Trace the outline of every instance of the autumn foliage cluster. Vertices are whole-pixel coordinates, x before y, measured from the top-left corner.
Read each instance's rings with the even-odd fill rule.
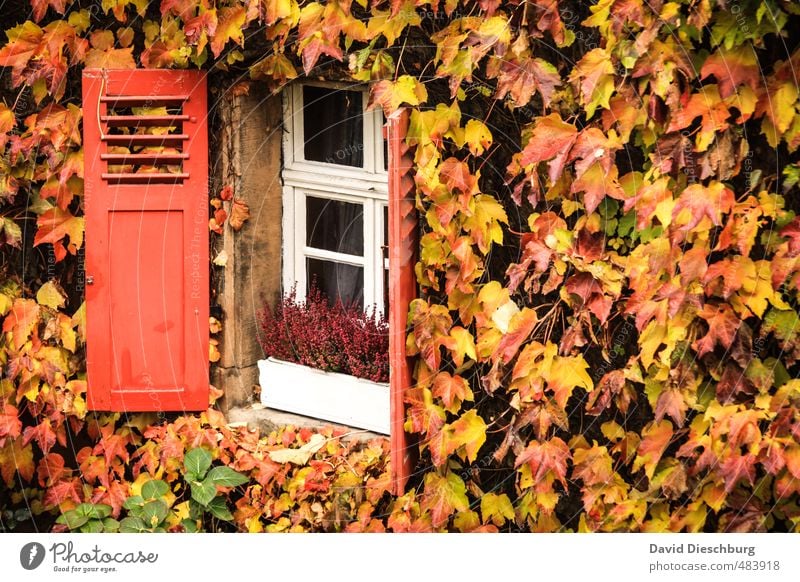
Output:
[[[792,531],[800,528],[800,345],[797,328],[800,275],[798,46],[800,9],[792,0],[476,0],[319,0],[103,0],[32,0],[30,9],[3,15],[7,38],[0,50],[5,102],[0,104],[0,318],[0,511],[23,524],[72,509],[81,502],[107,503],[118,517],[142,475],[154,476],[179,489],[184,451],[202,446],[250,479],[246,485],[219,489],[232,508],[237,529],[327,529],[415,531]],[[416,386],[407,394],[406,430],[418,437],[419,460],[405,496],[387,495],[385,444],[346,444],[328,434],[324,442],[291,430],[259,438],[243,429],[226,427],[216,412],[168,419],[145,415],[86,414],[80,252],[83,244],[81,110],[76,81],[84,66],[203,68],[226,84],[267,83],[274,91],[307,75],[370,83],[372,103],[389,113],[403,106],[411,110],[407,141],[413,148],[417,207],[421,225],[417,278],[421,297],[410,306],[408,348],[415,357]],[[273,449],[303,449],[299,456],[269,455]]]

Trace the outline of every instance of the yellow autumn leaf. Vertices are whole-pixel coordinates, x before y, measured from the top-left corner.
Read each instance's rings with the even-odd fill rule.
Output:
[[[209,361],[213,363],[220,360],[221,355],[217,347],[219,341],[212,339],[209,342]]]
[[[666,338],[666,326],[653,320],[645,328],[639,336],[640,356],[640,360],[646,369],[654,362],[654,355]]]
[[[55,309],[64,308],[66,297],[53,281],[48,281],[38,290],[36,298],[39,304]]]
[[[297,465],[303,465],[307,464],[313,454],[320,450],[326,441],[325,437],[318,433],[314,433],[306,444],[298,448],[286,448],[267,451],[271,460],[277,463],[291,463]]]
[[[491,132],[483,122],[475,119],[471,119],[466,124],[464,137],[472,155],[480,155],[491,146],[493,139]]]
[[[454,326],[450,331],[450,337],[454,340],[455,344],[451,349],[452,356],[455,364],[460,367],[464,362],[465,356],[469,357],[473,360],[477,360],[475,342],[471,333],[467,330],[460,326]]]
[[[456,449],[464,448],[466,459],[470,462],[475,462],[479,451],[486,440],[486,434],[487,426],[482,417],[481,418],[473,408],[464,414],[449,426],[451,432],[449,437],[451,446]]]
[[[593,381],[587,372],[588,364],[582,356],[565,357],[555,356],[552,361],[549,372],[546,376],[548,388],[553,391],[555,400],[560,407],[564,408],[575,388],[584,388],[587,392],[593,389]]]
[[[481,513],[484,523],[493,523],[497,526],[501,526],[505,524],[507,520],[513,520],[515,515],[513,507],[508,497],[505,493],[499,495],[491,492],[485,494],[481,499]]]

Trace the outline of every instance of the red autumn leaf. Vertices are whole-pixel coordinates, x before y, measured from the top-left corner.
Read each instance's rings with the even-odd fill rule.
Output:
[[[496,76],[498,80],[497,85],[496,98],[501,100],[509,94],[513,107],[523,107],[529,103],[534,93],[538,91],[541,96],[545,107],[549,107],[552,96],[556,88],[561,85],[561,78],[556,68],[548,62],[540,58],[534,58],[526,57],[520,62],[513,59],[501,59]]]
[[[226,185],[220,190],[219,198],[224,201],[228,201],[234,198],[234,194],[233,187],[230,185]]]
[[[780,229],[780,235],[788,239],[788,249],[789,251],[788,256],[793,257],[800,254],[800,217],[797,217]]]
[[[555,183],[561,175],[570,153],[570,151],[578,136],[577,128],[571,124],[565,123],[556,112],[548,116],[539,118],[536,122],[529,140],[522,152],[520,164],[526,166],[549,160],[549,179]]]
[[[451,191],[463,194],[471,194],[477,191],[477,177],[471,173],[467,164],[455,158],[451,157],[442,162],[439,168],[439,172],[441,180]]]
[[[503,335],[501,340],[492,354],[492,359],[495,363],[499,358],[504,363],[509,363],[516,355],[520,347],[529,337],[538,319],[535,310],[526,307],[512,317],[508,329]]]
[[[227,218],[227,213],[224,209],[220,208],[215,211],[213,217],[209,221],[209,229],[217,234],[223,234],[223,227],[224,223]]]
[[[52,427],[49,419],[45,418],[34,426],[29,426],[24,430],[23,437],[23,444],[27,444],[32,440],[36,441],[43,453],[47,454],[56,442],[56,434]]]
[[[199,15],[190,17],[186,22],[184,28],[187,44],[197,47],[197,52],[202,53],[208,41],[208,37],[214,37],[218,22],[216,10],[208,10]]]
[[[697,117],[701,117],[701,124],[700,131],[696,139],[697,146],[695,151],[702,152],[706,150],[718,132],[726,130],[729,126],[728,120],[731,115],[728,102],[722,100],[717,85],[706,85],[699,92],[692,94],[688,101],[683,106],[674,108],[668,128],[668,132],[680,131],[690,126]]]
[[[62,455],[55,453],[48,453],[38,462],[37,473],[39,485],[43,487],[48,487],[57,482],[65,475],[70,472],[65,466],[65,462]]]
[[[461,402],[472,398],[472,393],[466,380],[458,375],[452,376],[447,372],[440,372],[434,380],[432,391],[432,395],[436,398],[441,399],[444,404],[445,408],[449,410],[460,405]]]
[[[39,315],[40,309],[38,304],[35,300],[18,298],[14,302],[12,308],[6,317],[3,323],[3,332],[12,332],[15,348],[20,349],[30,336],[34,328],[39,321]]]
[[[569,448],[565,442],[556,436],[551,439],[543,442],[533,441],[517,456],[514,466],[518,467],[526,463],[529,465],[534,481],[541,481],[545,476],[549,472],[562,483],[565,488],[567,487],[566,477],[567,463],[572,457]]]
[[[610,171],[605,171],[599,163],[595,163],[589,167],[589,169],[573,181],[570,191],[573,193],[584,192],[584,204],[587,214],[594,212],[606,196],[620,200],[624,200],[624,193],[618,182],[618,171],[616,166],[612,167]]]
[[[536,437],[540,441],[546,439],[547,431],[554,424],[563,430],[568,430],[568,424],[567,417],[564,411],[560,408],[550,399],[545,402],[535,402],[530,405],[524,410],[517,420],[517,428],[523,428],[526,426],[532,426]],[[502,448],[495,452],[495,459],[500,460],[505,456]]]
[[[566,29],[559,13],[559,5],[558,0],[535,0],[531,3],[534,9],[534,17],[530,20],[535,23],[538,31],[550,33],[557,46],[563,46],[566,40]]]
[[[94,484],[98,482],[104,486],[108,484],[109,480],[109,467],[103,457],[92,454],[85,454],[91,452],[90,447],[84,447],[77,457],[80,463],[79,467],[81,476],[87,483]]]
[[[93,451],[95,455],[103,454],[107,465],[111,465],[113,458],[121,458],[126,464],[130,459],[130,455],[127,450],[127,446],[130,441],[129,437],[118,434],[111,434],[103,437],[95,447]]]
[[[585,306],[597,317],[601,324],[607,320],[613,303],[611,297],[606,297],[600,283],[589,273],[581,272],[572,276],[566,281],[565,286],[568,293],[577,296],[581,302],[577,305]]]
[[[720,345],[726,349],[730,347],[742,322],[729,306],[725,304],[718,306],[706,304],[699,315],[703,319],[707,322],[709,330],[706,335],[698,339],[692,344],[692,348],[696,350],[699,358],[712,351],[716,345]]]
[[[703,279],[706,273],[708,266],[707,261],[708,253],[707,249],[702,246],[696,246],[684,252],[683,256],[679,263],[681,284],[685,286],[694,281],[699,281]]]
[[[310,74],[319,59],[323,54],[337,60],[342,60],[343,54],[338,44],[334,44],[322,38],[315,37],[302,48],[302,58],[304,71],[307,75]]]
[[[660,394],[656,403],[655,414],[655,421],[659,422],[667,415],[671,417],[679,428],[683,426],[688,405],[679,389],[672,388],[668,388]]]
[[[673,209],[673,225],[678,222],[678,229],[685,232],[696,228],[703,218],[707,217],[715,226],[720,226],[722,222],[722,216],[730,212],[735,201],[733,192],[720,182],[714,182],[707,187],[700,184],[692,184],[682,192]]]
[[[67,3],[72,0],[30,0],[32,11],[32,18],[35,22],[39,22],[43,18],[47,11],[48,7],[52,7],[54,11],[61,15],[65,14]]]
[[[700,78],[704,80],[708,77],[713,75],[718,82],[721,97],[726,98],[733,94],[739,85],[747,84],[756,92],[759,88],[761,70],[753,46],[746,43],[728,51],[722,46],[705,60],[700,72]]]
[[[586,405],[586,409],[589,414],[598,415],[610,406],[612,398],[620,394],[625,386],[624,370],[613,370],[604,375],[597,384],[595,388],[588,396]]]
[[[13,439],[17,437],[21,434],[22,424],[18,417],[18,412],[17,408],[10,404],[5,404],[3,411],[0,414],[0,446],[4,445],[8,437]]]
[[[738,257],[727,258],[710,264],[703,279],[706,295],[711,296],[715,291],[720,290],[719,296],[727,300],[737,291],[741,289],[744,284],[746,279],[755,279],[755,267],[752,261],[746,257],[736,256]],[[716,283],[717,279],[721,279],[722,283],[721,290]]]
[[[653,182],[643,182],[637,191],[635,196],[629,198],[624,201],[624,211],[627,212],[635,208],[636,224],[637,228],[641,230],[651,226],[653,217],[655,213],[657,206],[661,203],[672,198],[672,192],[668,187],[670,178],[662,177]]]
[[[408,418],[407,422],[413,431],[431,435],[436,434],[443,426],[446,414],[442,408],[432,403],[429,397],[427,399],[425,392],[422,388],[412,388],[407,390],[404,399],[408,405]]]
[[[742,479],[746,479],[751,486],[755,483],[755,464],[757,459],[755,455],[748,453],[743,455],[734,451],[720,463],[718,471],[725,481],[725,492],[729,494]]]
[[[112,516],[118,517],[125,501],[130,495],[130,485],[125,481],[115,481],[110,482],[106,488],[97,488],[93,493],[91,499],[91,503],[98,504],[100,503],[112,506]]]
[[[448,471],[444,477],[434,473],[425,474],[424,489],[420,503],[421,509],[430,513],[432,525],[437,528],[444,526],[452,514],[457,511],[466,511],[469,507],[465,485],[458,475]]]
[[[77,504],[82,502],[82,480],[77,477],[58,482],[47,489],[43,502],[46,507],[60,507],[65,501],[72,500]]]

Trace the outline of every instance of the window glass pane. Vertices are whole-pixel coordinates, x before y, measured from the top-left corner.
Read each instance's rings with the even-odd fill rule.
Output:
[[[363,205],[354,203],[308,196],[306,200],[306,244],[311,247],[359,256],[363,255],[364,242]]]
[[[383,206],[383,245],[388,248],[388,206]]]
[[[363,168],[363,153],[364,145],[362,92],[347,91],[310,86],[303,86],[304,153],[304,158],[308,160]]]
[[[389,270],[384,268],[384,285],[383,294],[384,304],[383,311],[384,315],[388,318],[389,314]]]
[[[310,287],[312,282],[316,282],[317,287],[327,296],[333,304],[338,298],[345,304],[355,303],[363,310],[363,294],[364,282],[363,267],[348,265],[320,259],[306,258],[307,278]]]

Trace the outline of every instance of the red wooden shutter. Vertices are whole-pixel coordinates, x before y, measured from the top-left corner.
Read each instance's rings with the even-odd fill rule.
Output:
[[[155,70],[86,70],[83,75],[86,246],[85,251],[87,343],[88,407],[93,410],[122,411],[194,411],[207,409],[209,386],[208,372],[209,318],[207,89],[205,75],[197,71]]]
[[[414,270],[417,255],[418,241],[414,182],[411,172],[413,165],[413,157],[405,141],[409,120],[408,110],[400,110],[388,118],[389,188],[388,228],[389,258],[390,392],[392,485],[395,495],[402,494],[416,459],[416,448],[409,435],[404,431],[405,411],[404,400],[406,391],[412,386],[413,378],[410,358],[406,354],[407,313],[410,302],[417,296],[416,278]]]

